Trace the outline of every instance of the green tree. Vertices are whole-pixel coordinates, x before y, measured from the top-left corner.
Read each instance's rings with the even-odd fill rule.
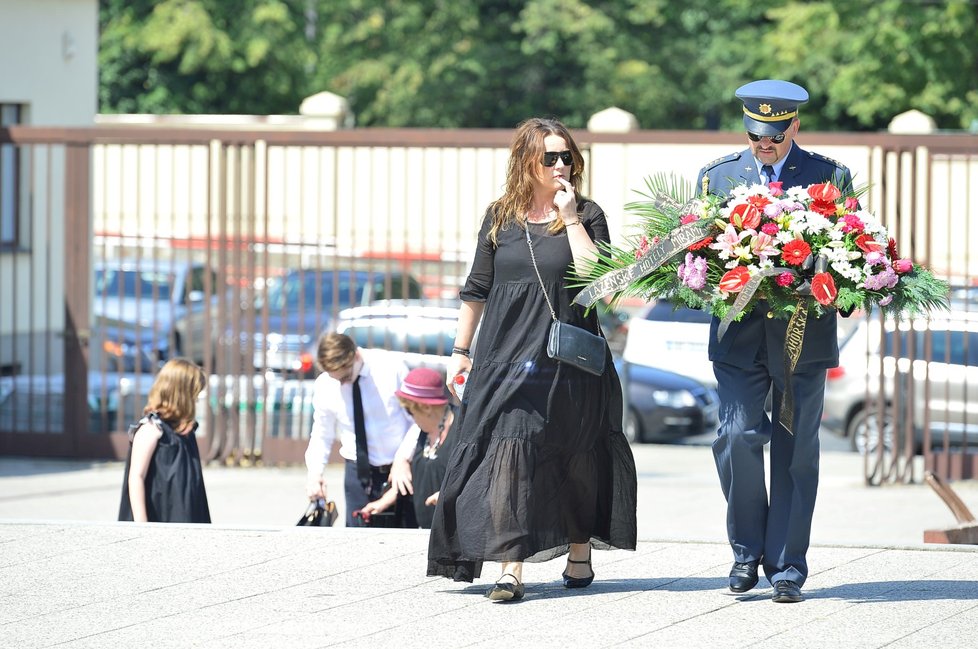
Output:
[[[100,78],[100,109],[105,112],[190,113],[289,113],[297,110],[296,98],[307,94],[307,73],[314,61],[312,48],[305,36],[306,2],[274,0],[164,0],[158,3],[147,0],[102,0],[100,7],[101,42],[99,56]]]
[[[613,104],[635,114],[643,128],[741,130],[741,110],[732,93],[739,85],[756,78],[785,78],[805,85],[813,98],[802,112],[806,130],[873,130],[883,128],[895,114],[914,107],[933,115],[942,128],[968,128],[978,117],[978,13],[975,1],[963,0],[800,0],[765,5],[746,0],[501,0],[165,0],[101,0],[100,99],[104,112],[295,113],[303,97],[326,89],[347,98],[360,126],[511,127],[529,115],[556,115],[573,127],[584,127],[590,115]]]
[[[776,27],[766,35],[763,45],[769,56],[789,62],[787,67],[807,82],[813,101],[804,111],[805,127],[826,130],[884,130],[893,116],[913,108],[931,115],[942,129],[969,128],[978,116],[978,7],[967,0],[865,0],[854,2],[794,2],[768,12]]]

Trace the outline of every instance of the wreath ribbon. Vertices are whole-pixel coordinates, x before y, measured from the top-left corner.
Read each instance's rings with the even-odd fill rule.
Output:
[[[676,255],[684,251],[691,245],[703,239],[715,225],[713,221],[702,219],[675,228],[666,235],[656,244],[650,247],[649,251],[635,262],[625,267],[612,271],[589,283],[575,296],[573,303],[588,307],[592,306],[603,297],[622,290],[659,267]]]

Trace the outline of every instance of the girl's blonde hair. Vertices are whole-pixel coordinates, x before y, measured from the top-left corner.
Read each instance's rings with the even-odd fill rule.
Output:
[[[143,410],[144,415],[154,411],[175,430],[181,431],[195,420],[195,408],[197,399],[206,386],[206,377],[204,371],[189,359],[177,357],[167,361],[161,369],[149,393],[147,403]]]
[[[583,156],[567,128],[559,120],[544,118],[529,118],[518,125],[512,142],[507,170],[505,192],[501,198],[490,204],[487,218],[493,219],[488,235],[490,239],[496,246],[498,232],[515,224],[523,228],[527,212],[531,206],[534,184],[545,148],[544,139],[551,134],[563,138],[572,154],[573,160],[569,182],[573,186],[576,199],[580,200],[583,181],[584,163]],[[551,221],[548,231],[552,234],[564,229],[563,221],[558,218]]]

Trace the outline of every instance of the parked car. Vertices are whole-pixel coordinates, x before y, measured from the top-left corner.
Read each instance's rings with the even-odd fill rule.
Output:
[[[971,445],[978,445],[978,312],[952,311],[930,317],[898,322],[888,319],[882,322],[877,318],[862,318],[840,344],[840,365],[827,371],[823,424],[848,438],[853,449],[858,451],[875,450],[881,437],[886,447],[903,448],[903,440],[898,439],[906,413],[912,412],[913,445],[919,452],[923,446],[925,429],[930,429],[935,446],[943,444],[945,434],[950,445],[961,445],[967,437]]]
[[[665,369],[690,377],[708,386],[716,386],[716,381],[708,354],[709,331],[711,315],[707,312],[682,306],[677,309],[673,303],[663,300],[658,300],[643,308],[628,321],[623,357],[628,363]]]
[[[380,300],[396,298],[421,299],[423,290],[416,279],[399,271],[389,273],[347,270],[293,270],[269,283],[264,300],[256,304],[256,315],[253,329],[243,333],[245,346],[250,335],[252,342],[254,368],[305,375],[314,375],[314,349],[320,333],[333,328],[333,316],[343,309],[371,304]],[[267,337],[262,334],[265,329],[267,317]]]
[[[206,350],[219,330],[219,303],[226,291],[218,282],[218,274],[204,263],[191,261],[154,259],[121,259],[101,261],[94,267],[93,316],[93,340],[99,352],[104,353],[107,371],[124,372],[155,372],[165,361],[174,356],[185,356],[203,364]]]
[[[346,309],[339,313],[336,322],[336,331],[350,335],[360,347],[385,349],[395,353],[402,354],[405,362],[412,369],[420,366],[431,367],[445,374],[455,339],[458,315],[458,303],[438,302],[434,303],[417,300],[385,300],[369,306]]]
[[[616,359],[616,364],[625,394],[626,410],[624,418],[624,432],[629,442],[668,442],[716,430],[718,423],[719,398],[715,388],[703,384],[691,378],[662,369]]]

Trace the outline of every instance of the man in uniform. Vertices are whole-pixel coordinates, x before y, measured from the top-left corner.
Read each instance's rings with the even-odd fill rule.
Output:
[[[722,340],[717,341],[718,318],[712,320],[708,354],[714,365],[720,399],[720,425],[713,449],[718,473],[727,504],[727,534],[735,559],[729,577],[729,590],[739,594],[757,585],[759,565],[772,585],[774,602],[801,602],[801,589],[809,572],[806,560],[818,480],[819,444],[818,435],[823,404],[826,368],[838,365],[837,321],[835,312],[807,319],[801,353],[790,383],[793,396],[793,429],[790,433],[777,421],[785,389],[784,362],[787,321],[773,316],[763,301],[740,321],[731,323]],[[748,148],[710,163],[699,172],[698,191],[726,196],[735,186],[780,181],[784,189],[831,181],[844,190],[852,186],[849,169],[828,158],[802,149],[793,141],[799,130],[798,106],[808,100],[807,90],[793,83],[777,80],[758,80],[740,87],[735,94],[742,102]],[[765,483],[763,446],[770,442],[771,483],[769,497]],[[772,417],[765,412],[765,402],[772,387]]]

